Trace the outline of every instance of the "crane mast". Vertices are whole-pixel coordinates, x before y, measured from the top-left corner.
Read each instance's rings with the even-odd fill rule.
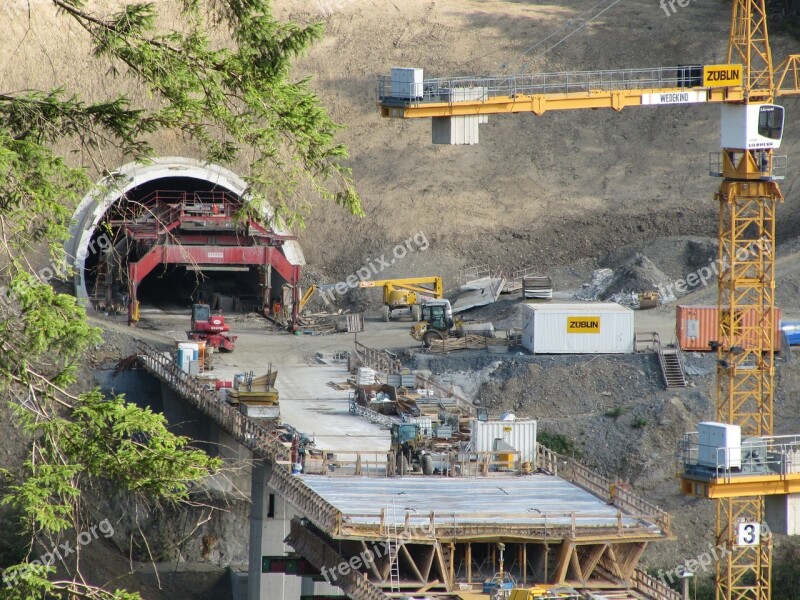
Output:
[[[774,98],[774,76],[767,27],[765,0],[733,0],[728,61],[743,64],[743,103],[722,107],[722,182],[716,196],[719,206],[719,257],[721,268],[718,285],[719,322],[718,326],[717,421],[740,426],[742,438],[773,435],[775,324],[775,220],[777,203],[783,200],[773,165],[780,141],[760,140],[753,142],[747,135],[736,145],[734,136],[725,135],[732,130],[747,128],[755,110],[770,106]],[[722,497],[716,500],[716,545],[731,550],[716,566],[716,600],[769,600],[771,596],[772,537],[762,526],[766,522],[765,495]],[[752,310],[758,316],[746,325],[744,315]]]

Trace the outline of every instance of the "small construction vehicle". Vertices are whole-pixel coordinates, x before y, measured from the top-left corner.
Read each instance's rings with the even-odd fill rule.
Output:
[[[433,342],[444,339],[457,334],[456,324],[454,320],[451,306],[449,300],[445,299],[431,300],[422,305],[421,310],[421,320],[412,326],[411,333],[412,338],[423,343],[424,347],[430,347]]]
[[[513,588],[508,596],[508,600],[582,600],[582,595],[575,590],[567,586],[560,585],[556,586],[534,586],[530,588]]]
[[[657,291],[649,291],[645,292],[639,293],[637,295],[640,309],[646,309],[657,308],[659,303],[659,295]]]
[[[431,475],[434,471],[434,462],[429,447],[429,441],[425,440],[418,424],[412,423],[393,423],[391,430],[391,451],[395,454],[397,473],[404,476],[415,470],[421,470],[424,475]]]
[[[219,351],[231,352],[234,350],[236,337],[229,334],[230,326],[225,323],[224,317],[219,311],[212,314],[209,304],[194,304],[192,308],[191,330],[186,333],[190,340],[197,341],[204,340],[208,347],[212,347]]]
[[[433,299],[437,300],[443,298],[443,282],[440,276],[381,280],[373,281],[360,281],[359,288],[366,288],[383,287],[383,306],[381,312],[383,321],[388,322],[393,315],[393,311],[399,309],[409,309],[413,321],[419,321],[421,317],[421,306],[427,300]]]

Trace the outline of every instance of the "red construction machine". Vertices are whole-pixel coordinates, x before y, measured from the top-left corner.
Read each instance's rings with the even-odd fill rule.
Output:
[[[225,323],[224,317],[219,310],[213,314],[208,304],[194,304],[192,310],[191,331],[187,331],[188,338],[194,341],[205,340],[208,347],[212,347],[220,351],[225,351],[230,352],[234,350],[237,337],[229,334],[230,326]]]

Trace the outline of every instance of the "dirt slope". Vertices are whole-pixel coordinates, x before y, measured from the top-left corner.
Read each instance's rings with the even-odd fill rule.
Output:
[[[718,108],[710,106],[548,113],[539,118],[525,115],[491,117],[481,130],[481,144],[470,147],[431,146],[429,122],[379,119],[374,102],[374,75],[387,74],[392,66],[420,66],[428,76],[504,73],[524,68],[538,72],[656,66],[725,61],[729,4],[715,0],[692,4],[668,18],[655,2],[635,0],[620,2],[548,53],[542,52],[576,28],[595,2],[582,0],[543,2],[446,0],[435,2],[377,0],[284,1],[276,2],[286,16],[303,21],[325,18],[328,36],[299,66],[314,77],[316,86],[337,119],[349,127],[341,136],[351,149],[354,174],[369,218],[356,222],[330,210],[315,217],[302,237],[310,260],[334,271],[352,269],[361,257],[381,252],[412,232],[424,231],[433,244],[424,258],[396,266],[400,272],[454,268],[460,264],[490,261],[510,265],[551,267],[585,257],[596,257],[627,243],[667,235],[715,235],[717,206],[712,198],[717,181],[707,176],[707,152],[718,149]],[[796,221],[795,175],[786,182],[785,234]],[[795,121],[789,118],[785,148],[792,155],[800,135]],[[773,36],[774,56],[783,56],[792,44],[778,35]],[[543,44],[535,46],[553,32],[559,32]],[[558,31],[571,18],[576,24]]]
[[[718,107],[704,106],[548,113],[538,118],[526,115],[491,117],[481,130],[481,144],[470,147],[431,146],[429,121],[381,120],[375,106],[375,78],[395,66],[420,66],[430,76],[469,75],[661,66],[725,61],[730,4],[722,0],[695,1],[668,17],[653,0],[553,0],[547,1],[487,0],[273,0],[276,15],[302,22],[325,21],[326,37],[298,63],[297,76],[308,75],[336,119],[346,127],[340,138],[350,147],[353,176],[363,196],[367,219],[355,219],[330,206],[318,211],[301,237],[311,265],[331,281],[341,277],[415,233],[423,232],[431,248],[397,262],[383,274],[391,276],[439,272],[450,279],[459,266],[489,261],[509,266],[539,266],[546,269],[588,258],[593,260],[625,244],[670,235],[715,235],[717,208],[712,198],[718,181],[708,178],[706,153],[718,149]],[[62,85],[95,99],[109,90],[108,65],[88,59],[83,35],[44,0],[12,0],[0,9],[0,90]],[[781,212],[779,230],[783,238],[793,237],[800,218],[796,194],[797,174],[793,170],[784,185],[787,201]],[[797,101],[789,99],[784,149],[789,156],[796,154],[800,132],[796,119]],[[193,156],[193,150],[179,139],[163,137],[154,140],[161,154]],[[776,61],[798,46],[773,26],[771,40]],[[104,168],[113,169],[128,160],[109,152]],[[144,93],[123,78],[113,82],[137,97]],[[95,0],[93,4],[110,8],[112,0]]]

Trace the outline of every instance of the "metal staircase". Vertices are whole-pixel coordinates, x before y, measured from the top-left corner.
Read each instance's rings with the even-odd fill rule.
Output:
[[[665,348],[659,343],[656,348],[665,384],[667,389],[682,387],[686,387],[687,383],[685,377],[683,366],[682,357],[680,349],[675,347],[669,347]]]
[[[656,332],[647,332],[645,333],[636,333],[635,338],[635,348],[636,352],[643,352],[652,351],[657,354],[664,382],[667,389],[673,388],[686,387],[687,383],[683,366],[682,354],[679,348],[671,344],[665,347],[661,343],[659,334]]]

